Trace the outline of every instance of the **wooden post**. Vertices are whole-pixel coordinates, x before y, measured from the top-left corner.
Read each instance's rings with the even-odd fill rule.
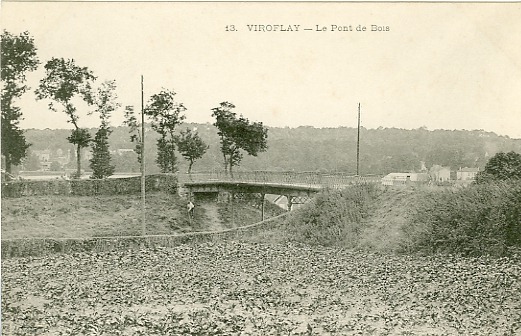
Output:
[[[142,206],[142,235],[146,235],[146,213],[145,215],[146,210],[145,189],[145,158],[144,154],[145,148],[145,143],[144,136],[145,138],[144,129],[144,102],[143,75],[141,75],[141,184]]]
[[[358,109],[358,123],[357,140],[357,162],[356,175],[359,176],[359,151],[360,145],[359,147],[360,137],[360,104],[359,102]]]
[[[261,221],[264,221],[265,215],[265,211],[264,204],[265,194],[261,194]]]
[[[231,192],[231,214],[232,226],[235,226],[235,216],[234,205],[235,193],[233,192]]]

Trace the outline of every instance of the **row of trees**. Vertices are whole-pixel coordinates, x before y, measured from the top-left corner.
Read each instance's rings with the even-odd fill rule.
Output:
[[[90,164],[94,178],[104,178],[113,174],[115,167],[111,162],[109,147],[109,137],[112,132],[109,120],[112,114],[121,107],[116,92],[116,82],[112,80],[102,82],[97,89],[94,88],[97,78],[89,68],[77,65],[73,59],[53,58],[45,64],[45,77],[41,80],[35,93],[38,100],[47,100],[49,108],[53,111],[65,113],[74,127],[67,139],[76,149],[76,177],[81,176],[81,150],[91,145],[93,154]],[[25,84],[27,71],[35,71],[40,64],[33,38],[26,32],[16,36],[4,31],[2,35],[2,81],[4,85],[2,93],[2,153],[6,159],[6,171],[11,172],[12,165],[18,165],[26,157],[29,146],[19,125],[22,115],[20,108],[15,106],[13,102],[29,89]],[[185,119],[186,106],[175,101],[175,91],[163,89],[158,93],[151,96],[144,110],[144,114],[151,123],[153,129],[158,133],[156,162],[163,173],[172,173],[177,171],[176,148],[189,163],[189,173],[195,161],[201,158],[209,147],[201,138],[196,130],[187,129],[176,134],[176,129]],[[215,125],[219,130],[225,170],[232,173],[232,167],[238,165],[242,159],[242,151],[254,156],[267,149],[267,128],[259,122],[251,122],[231,111],[236,106],[224,101],[219,107],[212,109],[213,115],[216,119]],[[100,119],[100,125],[93,139],[88,129],[80,126],[79,101],[95,108],[87,114],[97,113]],[[130,139],[137,144],[135,149],[140,160],[143,136],[139,131],[139,124],[132,106],[126,106],[125,111],[126,125],[130,127]]]
[[[157,150],[156,162],[163,173],[177,172],[177,163],[175,153],[176,148],[188,162],[188,173],[191,173],[194,162],[199,159],[205,154],[209,147],[202,139],[196,129],[186,129],[177,134],[174,130],[187,118],[183,113],[187,110],[182,103],[177,103],[174,98],[176,93],[170,90],[162,90],[161,92],[152,96],[144,109],[144,113],[151,121],[152,128],[158,133],[159,137],[156,142]],[[256,156],[267,149],[267,128],[260,122],[251,122],[241,115],[239,116],[231,110],[236,107],[230,102],[222,102],[220,106],[212,109],[212,115],[216,120],[213,126],[217,126],[223,160],[224,170],[232,175],[233,167],[239,165],[243,157],[243,151],[252,156]],[[142,135],[140,134],[136,115],[132,106],[127,106],[125,110],[126,124],[130,128],[131,139],[136,145],[135,150],[139,157],[141,153]]]

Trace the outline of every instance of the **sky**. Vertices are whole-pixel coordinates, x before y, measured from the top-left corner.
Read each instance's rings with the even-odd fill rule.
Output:
[[[72,58],[79,65],[88,67],[98,78],[96,85],[106,80],[116,80],[118,99],[122,106],[133,105],[139,110],[141,105],[140,79],[143,74],[145,99],[164,88],[176,91],[176,99],[187,107],[186,122],[212,123],[211,110],[225,100],[236,105],[235,111],[253,121],[260,121],[269,126],[357,127],[357,104],[361,104],[361,125],[367,128],[393,127],[410,129],[424,127],[431,129],[481,129],[521,139],[521,3],[339,3],[147,2],[4,2],[2,3],[1,26],[15,35],[28,30],[34,38],[41,64],[38,70],[27,75],[27,84],[32,88],[16,104],[21,107],[25,118],[21,123],[22,128],[70,128],[65,113],[49,111],[46,100],[37,101],[33,92],[45,74],[43,66],[51,57]],[[86,115],[92,108],[78,101],[81,127],[96,127],[100,122],[96,115]],[[122,108],[111,119],[113,125],[120,125],[124,118]],[[372,24],[383,30],[372,31]]]

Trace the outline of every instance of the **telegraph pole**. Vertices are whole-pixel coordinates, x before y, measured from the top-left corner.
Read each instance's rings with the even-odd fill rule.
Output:
[[[360,146],[359,147],[360,137],[360,102],[358,105],[358,122],[357,141],[357,164],[356,175],[359,176],[359,158],[360,150],[359,152]]]
[[[146,213],[145,186],[145,143],[144,120],[144,98],[143,79],[143,75],[141,75],[141,185],[142,207],[142,236],[146,235],[146,218],[145,211]]]

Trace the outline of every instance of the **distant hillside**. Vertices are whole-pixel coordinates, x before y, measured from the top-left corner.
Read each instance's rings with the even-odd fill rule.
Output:
[[[463,167],[483,167],[489,158],[499,151],[515,151],[521,153],[521,139],[513,139],[480,130],[471,131],[427,130],[422,128],[413,130],[391,128],[361,129],[360,154],[361,174],[385,174],[391,172],[420,170],[422,160],[428,168],[435,164],[456,168]],[[256,158],[246,156],[238,169],[251,170],[337,171],[352,173],[356,172],[356,129],[343,127],[337,128],[316,128],[307,126],[295,128],[270,128],[268,134],[268,150]],[[204,141],[211,146],[205,157],[195,163],[194,170],[201,171],[222,168],[222,162],[216,128],[210,124],[183,124],[180,129],[196,127]],[[74,156],[74,149],[66,140],[70,130],[39,130],[31,129],[26,131],[27,140],[32,144],[31,151],[48,149],[52,152],[60,149],[65,153],[69,148]],[[134,152],[121,152],[113,157],[119,172],[139,172],[139,167]],[[129,141],[128,127],[115,127],[110,139],[111,150],[134,148],[134,144]],[[158,135],[150,129],[146,133],[147,171],[151,173],[158,171],[155,162],[155,141]],[[186,161],[178,154],[180,171],[186,171]],[[88,160],[83,167],[88,168]],[[96,133],[92,128],[91,133]]]

